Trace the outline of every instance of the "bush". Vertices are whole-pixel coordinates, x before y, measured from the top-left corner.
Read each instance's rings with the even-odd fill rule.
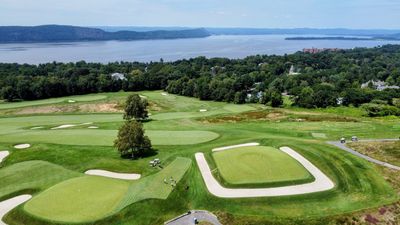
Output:
[[[366,112],[368,116],[373,117],[384,116],[388,116],[392,115],[396,116],[400,116],[400,108],[393,106],[381,104],[367,103],[368,104],[363,104],[362,107]]]

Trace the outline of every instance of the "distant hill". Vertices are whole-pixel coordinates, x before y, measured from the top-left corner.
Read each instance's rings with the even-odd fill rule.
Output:
[[[197,29],[177,30],[159,30],[142,32],[132,31],[125,31],[109,32],[96,28],[92,28],[72,26],[56,25],[44,25],[42,26],[35,26],[31,27],[27,26],[0,26],[0,43],[9,43],[32,42],[51,42],[74,41],[92,41],[115,40],[135,40],[158,39],[167,39],[190,38],[201,38],[211,36],[207,30],[201,28]]]
[[[351,29],[337,28],[327,29],[305,28],[294,28],[290,29],[270,28],[206,28],[209,33],[213,35],[275,35],[311,35],[325,35],[348,36],[367,36],[371,37],[391,35],[398,33],[400,33],[400,30],[374,29]]]

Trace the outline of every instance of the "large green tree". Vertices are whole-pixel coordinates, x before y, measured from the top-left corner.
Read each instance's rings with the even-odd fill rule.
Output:
[[[129,120],[134,119],[138,121],[141,120],[148,118],[148,113],[147,108],[148,104],[147,100],[143,98],[143,99],[137,94],[133,94],[127,97],[125,108],[125,112],[123,117],[125,120]]]
[[[140,157],[145,155],[151,151],[152,147],[150,139],[145,134],[142,123],[132,120],[130,121],[126,121],[122,127],[119,130],[117,138],[114,142],[114,145],[118,150],[122,156],[129,155],[130,153],[131,158]]]

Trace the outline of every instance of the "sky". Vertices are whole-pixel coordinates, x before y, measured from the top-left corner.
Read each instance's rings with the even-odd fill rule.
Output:
[[[194,27],[242,27],[265,28],[321,28],[396,29],[400,29],[400,0],[394,0],[0,0],[0,25],[29,25],[58,24],[88,26],[171,26]]]

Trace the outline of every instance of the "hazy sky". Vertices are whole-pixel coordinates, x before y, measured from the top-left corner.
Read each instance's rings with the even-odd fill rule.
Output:
[[[341,27],[350,28],[400,28],[400,0],[242,0],[113,0],[0,0],[0,25],[27,25],[50,24],[90,25],[151,26],[180,26],[203,27],[258,27],[281,28],[302,27],[327,28]]]

